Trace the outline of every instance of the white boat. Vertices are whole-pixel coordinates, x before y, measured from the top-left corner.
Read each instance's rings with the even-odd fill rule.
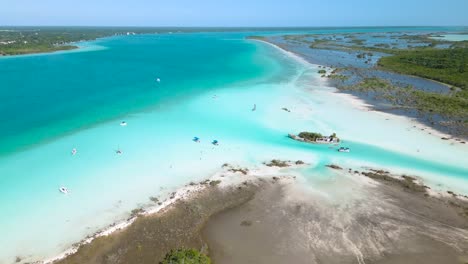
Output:
[[[337,150],[340,152],[350,152],[350,149],[346,147],[341,147]]]
[[[69,192],[69,190],[65,187],[61,187],[60,186],[59,191],[64,194],[68,194]]]
[[[76,148],[73,148],[71,152],[72,155],[75,155],[77,152]]]
[[[120,126],[127,126],[127,123],[124,121],[123,120],[120,124]]]
[[[160,78],[156,78],[156,82],[160,82],[161,81]]]
[[[117,149],[116,152],[116,154],[121,155],[123,152],[119,149]]]

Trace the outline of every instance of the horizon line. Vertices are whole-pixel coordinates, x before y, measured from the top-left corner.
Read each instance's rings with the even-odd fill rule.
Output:
[[[348,26],[146,26],[124,25],[0,25],[0,28],[7,27],[86,27],[119,28],[186,28],[188,29],[193,28],[197,28],[224,29],[222,28],[231,29],[247,29],[251,28],[262,29],[291,28],[380,28],[384,27],[393,28],[400,28],[423,27],[468,27],[468,25],[370,25]]]

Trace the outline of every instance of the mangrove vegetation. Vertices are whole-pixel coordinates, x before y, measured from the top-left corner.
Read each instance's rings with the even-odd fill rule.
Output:
[[[378,65],[385,69],[405,74],[418,76],[438,81],[468,90],[468,48],[455,48],[453,49],[421,49],[405,51],[393,56],[383,57],[379,60]]]
[[[169,253],[168,253],[164,259],[160,264],[210,264],[211,262],[210,258],[207,256],[194,249],[179,249],[177,250],[173,250]]]

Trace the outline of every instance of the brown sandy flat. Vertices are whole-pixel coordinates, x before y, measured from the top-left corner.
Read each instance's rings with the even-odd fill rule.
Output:
[[[415,263],[468,263],[468,219],[455,207],[450,205],[449,200],[429,197],[405,187],[405,181],[401,184],[391,181],[381,181],[385,183],[375,187],[359,187],[365,189],[365,195],[336,201],[319,195],[308,194],[291,186],[277,186],[260,190],[252,200],[240,206],[223,212],[210,219],[203,232],[204,237],[209,246],[213,263],[256,263],[260,264],[291,263]],[[292,197],[301,196],[299,201]]]

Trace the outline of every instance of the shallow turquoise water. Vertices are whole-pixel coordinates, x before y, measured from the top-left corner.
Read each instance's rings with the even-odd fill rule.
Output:
[[[89,49],[93,52],[60,52],[53,55],[45,55],[19,56],[15,58],[1,58],[0,63],[0,98],[3,102],[0,106],[0,111],[5,114],[0,116],[0,153],[7,153],[39,143],[101,122],[150,107],[156,106],[159,102],[179,96],[188,96],[221,86],[259,76],[270,72],[266,67],[275,67],[255,56],[256,45],[245,45],[241,39],[245,35],[266,34],[285,34],[281,32],[266,32],[175,34],[107,38],[98,42],[103,44],[104,49]],[[418,31],[462,30],[464,28],[437,28],[425,27],[413,28],[331,28],[315,29],[313,33],[349,32]],[[310,32],[305,29],[288,32],[294,34]],[[156,78],[164,79],[162,83],[155,83]]]
[[[179,146],[166,145],[172,141],[176,141],[179,134],[190,144],[195,132],[200,135],[211,127],[222,125],[226,130],[229,126],[206,121],[195,123],[205,109],[182,110],[192,99],[233,84],[243,86],[247,81],[250,85],[284,78],[277,74],[281,69],[278,62],[263,52],[265,46],[259,43],[247,43],[237,34],[170,34],[111,38],[99,41],[104,48],[87,51],[36,56],[24,56],[0,60],[0,94],[2,115],[0,119],[0,201],[0,228],[5,237],[15,238],[14,243],[1,238],[0,245],[3,249],[0,259],[12,259],[14,254],[31,253],[33,258],[49,256],[59,252],[91,231],[109,224],[126,213],[140,202],[146,202],[148,196],[161,193],[160,188],[176,187],[190,180],[208,176],[209,171],[202,167],[198,173],[176,172],[172,179],[151,177],[163,163],[173,162],[180,163],[196,154]],[[69,186],[76,195],[65,197],[56,190],[61,185]],[[124,148],[125,155],[115,156],[114,149]],[[119,127],[120,120],[127,120],[129,127]],[[72,157],[69,151],[76,146],[78,154]],[[37,245],[46,235],[50,242]],[[99,189],[107,185],[105,193]],[[30,218],[38,219],[31,223]],[[174,150],[171,158],[171,146]]]
[[[97,42],[104,48],[78,52],[0,59],[0,95],[2,112],[0,126],[0,234],[0,263],[9,263],[17,255],[33,260],[52,256],[89,234],[119,219],[125,219],[132,208],[147,204],[149,196],[167,193],[188,182],[203,179],[216,172],[224,162],[254,167],[270,159],[301,159],[311,164],[303,173],[308,178],[326,177],[329,172],[323,165],[331,163],[344,164],[352,169],[367,166],[389,168],[398,172],[418,174],[436,186],[468,193],[468,165],[466,147],[451,145],[435,137],[410,128],[412,124],[397,118],[388,121],[377,114],[358,109],[333,93],[317,75],[317,67],[300,63],[269,45],[242,38],[249,33],[198,33],[136,36],[104,39]],[[316,130],[325,133],[337,132],[353,152],[344,154],[325,146],[303,144],[289,140],[285,135],[303,130]],[[57,189],[66,185],[71,191],[70,195],[61,195]],[[209,143],[215,138],[222,143],[217,148]],[[199,136],[203,141],[198,144],[191,141],[193,136]],[[125,153],[119,156],[113,152],[120,147]],[[79,149],[75,157],[70,154],[71,148]],[[128,126],[120,127],[120,120],[127,120]],[[282,106],[291,109],[291,113],[281,111]],[[258,110],[250,111],[255,103]]]

